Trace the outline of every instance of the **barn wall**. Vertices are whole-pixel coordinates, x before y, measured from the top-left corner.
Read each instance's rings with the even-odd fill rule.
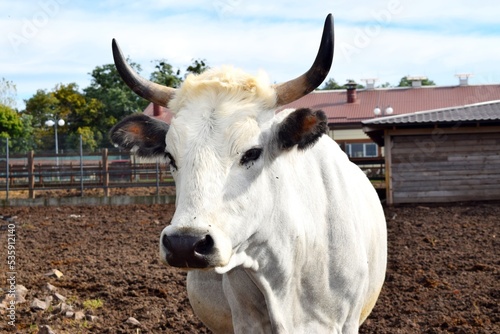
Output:
[[[500,199],[500,129],[492,133],[439,134],[392,136],[390,185],[393,203],[441,202]]]

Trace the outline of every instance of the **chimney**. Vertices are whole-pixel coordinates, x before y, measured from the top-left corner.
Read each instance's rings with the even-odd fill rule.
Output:
[[[468,86],[468,78],[472,76],[472,74],[468,73],[463,73],[459,74],[454,75],[459,78],[459,86]]]
[[[357,84],[355,81],[351,80],[350,79],[346,85],[345,84],[346,88],[347,98],[347,103],[355,103],[357,100],[357,94],[356,87],[357,89]]]
[[[153,116],[160,116],[161,114],[161,106],[158,105],[153,103]]]
[[[375,89],[375,82],[379,79],[375,78],[369,78],[365,79],[361,79],[366,83],[366,88],[367,90],[371,90]]]

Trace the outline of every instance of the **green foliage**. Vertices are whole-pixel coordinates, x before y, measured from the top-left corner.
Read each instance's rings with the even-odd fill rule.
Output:
[[[334,78],[330,78],[319,88],[317,89],[322,90],[335,90],[344,89],[343,86],[341,86],[336,82]]]
[[[0,151],[1,155],[6,153],[5,141],[1,139],[9,138],[9,150],[12,152],[26,152],[31,149],[33,128],[31,125],[31,117],[23,115],[8,106],[0,104]]]
[[[151,81],[170,87],[177,88],[181,85],[183,81],[183,77],[180,69],[174,70],[173,66],[164,59],[159,60],[155,60],[155,71],[151,74],[150,79]],[[186,68],[184,78],[189,74],[200,74],[209,68],[205,60],[201,59],[195,59],[193,63]]]
[[[64,119],[64,126],[57,126],[58,136],[58,145],[60,153],[78,150],[81,135],[84,149],[93,151],[106,147],[111,147],[108,136],[109,131],[113,125],[126,116],[136,112],[142,112],[147,106],[149,102],[135,94],[123,81],[118,73],[114,64],[106,64],[101,66],[97,66],[90,74],[92,78],[89,86],[80,91],[78,85],[74,83],[56,85],[52,90],[37,90],[33,96],[25,101],[26,108],[19,115],[18,124],[23,130],[10,133],[11,137],[21,137],[16,147],[21,152],[31,149],[38,150],[53,151],[55,146],[55,128],[46,126],[46,121]],[[209,68],[205,60],[197,59],[183,71],[176,69],[165,60],[157,60],[150,80],[171,87],[179,87],[182,83],[186,74],[191,73],[198,74]],[[0,101],[2,101],[2,87],[11,91],[16,86],[4,79],[0,83]],[[140,73],[141,69],[138,64],[127,60],[133,69]]]
[[[150,80],[159,84],[175,88],[179,87],[182,82],[182,78],[180,74],[180,69],[174,70],[172,66],[164,60],[154,60],[155,66],[155,71],[150,75]]]
[[[38,149],[49,150],[53,148],[55,139],[50,135],[56,130],[46,126],[45,123],[48,119],[56,121],[62,118],[65,122],[65,126],[58,126],[59,147],[62,151],[71,149],[76,150],[79,146],[79,134],[86,134],[82,138],[84,147],[94,149],[101,145],[104,137],[103,133],[107,132],[111,122],[107,122],[99,117],[103,112],[104,105],[98,100],[94,98],[89,98],[82,94],[75,83],[71,83],[66,85],[62,84],[57,85],[52,92],[47,92],[43,90],[39,90],[32,98],[26,101],[26,109],[23,114],[31,116],[35,125],[33,132],[33,146]]]
[[[354,82],[355,81],[351,79],[347,80],[347,83],[343,85],[339,85],[333,78],[329,78],[318,90],[340,90],[345,89],[348,87],[346,85],[352,82]],[[357,84],[357,88],[360,89],[364,88],[364,86],[359,84]]]
[[[12,138],[21,137],[23,134],[24,125],[22,120],[19,114],[15,110],[8,106],[0,104],[0,138]]]
[[[4,78],[3,77],[0,81],[0,104],[3,105],[7,106],[13,109],[17,108],[16,107],[16,100],[17,92],[16,85],[11,81],[9,81]]]
[[[194,61],[193,59],[193,64],[187,67],[186,72],[186,74],[192,73],[193,74],[200,74],[204,72],[206,70],[210,68],[204,59],[195,59]]]
[[[82,137],[83,149],[89,151],[96,151],[99,147],[99,146],[103,139],[103,135],[102,132],[95,132],[92,128],[87,126],[77,128],[76,134],[72,134],[68,137],[68,141],[71,147],[78,147],[80,135]]]
[[[113,123],[127,115],[136,112],[142,112],[148,104],[148,102],[134,93],[122,80],[118,73],[114,64],[107,64],[102,66],[97,66],[90,74],[92,78],[90,86],[84,89],[84,93],[87,98],[92,98],[101,102],[103,106],[105,122],[109,123]],[[140,66],[132,62],[128,63],[138,72],[140,72]]]
[[[44,124],[56,110],[59,102],[55,97],[53,93],[50,93],[45,90],[37,90],[34,96],[27,100],[25,100],[26,108],[23,113],[31,116],[33,126],[38,128],[46,126]]]

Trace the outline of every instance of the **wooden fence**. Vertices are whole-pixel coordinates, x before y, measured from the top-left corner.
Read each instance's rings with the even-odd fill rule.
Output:
[[[7,155],[0,159],[0,194],[4,193],[4,198],[8,200],[11,192],[20,190],[28,192],[28,198],[35,198],[35,194],[40,191],[53,190],[78,190],[81,196],[85,196],[85,190],[92,189],[102,189],[105,196],[109,196],[111,188],[156,187],[157,195],[161,186],[174,186],[174,182],[166,164],[158,162],[144,163],[134,156],[126,152],[110,153],[105,148],[101,152],[97,153],[54,155],[56,154],[36,154],[32,151],[25,155]],[[385,169],[383,158],[353,158],[352,161],[358,165],[372,181],[376,188],[384,188]]]
[[[25,155],[19,155],[7,156],[0,160],[0,189],[5,190],[5,199],[9,199],[9,192],[23,190],[28,192],[28,198],[35,198],[36,191],[78,189],[82,197],[87,189],[102,189],[105,196],[109,196],[109,189],[114,188],[147,187],[156,187],[158,195],[160,186],[173,186],[174,182],[165,163],[155,162],[145,163],[140,161],[133,155],[123,152],[110,154],[106,148],[99,153],[57,155],[53,154],[36,154],[32,151]]]

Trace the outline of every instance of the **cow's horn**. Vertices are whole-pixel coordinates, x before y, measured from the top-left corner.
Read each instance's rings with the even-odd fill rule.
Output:
[[[328,74],[332,64],[334,49],[334,41],[333,18],[332,14],[329,14],[326,18],[320,47],[314,63],[308,71],[302,75],[294,79],[274,86],[277,96],[277,106],[282,106],[292,102],[308,94],[321,84]]]
[[[128,86],[138,95],[156,104],[166,107],[169,101],[174,95],[176,90],[173,88],[161,85],[150,81],[143,78],[136,72],[132,68],[125,60],[116,40],[113,38],[112,43],[113,56],[116,68],[121,77]]]

